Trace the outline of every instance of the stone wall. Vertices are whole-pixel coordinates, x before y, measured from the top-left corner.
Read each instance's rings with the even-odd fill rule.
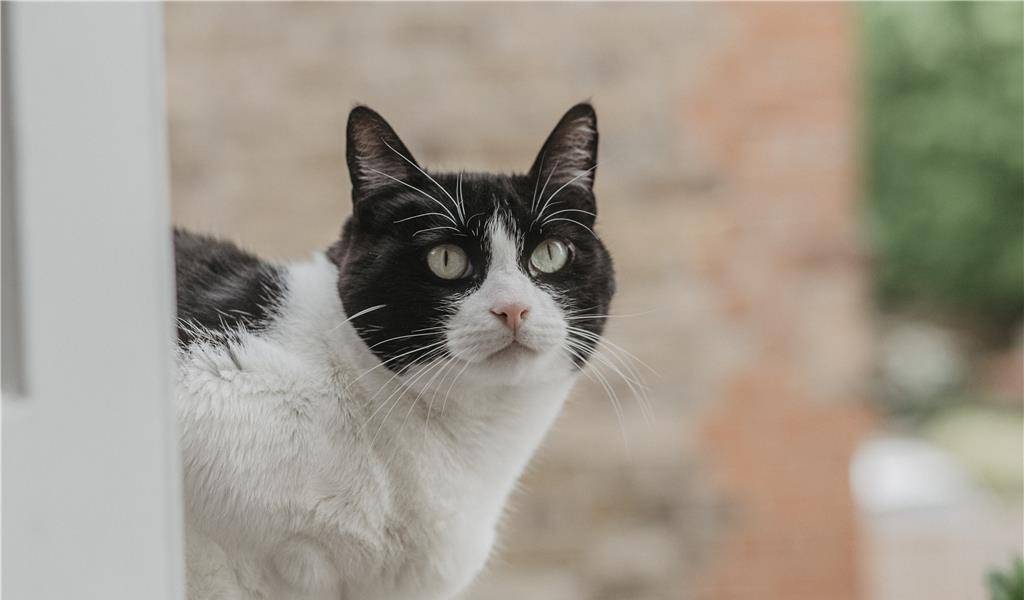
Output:
[[[558,116],[574,102],[590,97],[598,110],[602,138],[596,188],[600,205],[599,229],[615,256],[620,286],[613,319],[608,336],[658,372],[647,375],[655,417],[647,424],[622,383],[614,388],[626,405],[620,422],[601,387],[585,379],[525,479],[505,525],[499,552],[469,598],[664,598],[809,599],[858,597],[857,528],[847,485],[847,463],[852,447],[869,425],[861,404],[870,348],[863,258],[857,234],[855,17],[850,6],[835,4],[231,4],[168,4],[166,10],[174,213],[177,223],[225,235],[274,258],[301,256],[331,243],[349,209],[343,133],[347,110],[359,100],[386,115],[420,161],[430,165],[525,171]]]

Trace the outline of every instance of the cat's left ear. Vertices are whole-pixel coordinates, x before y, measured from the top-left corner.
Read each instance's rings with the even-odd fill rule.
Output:
[[[358,205],[362,200],[391,189],[412,186],[422,172],[412,155],[386,120],[375,111],[365,106],[356,106],[350,113],[347,126],[347,160],[352,186],[353,202]]]
[[[596,172],[598,140],[597,118],[593,107],[588,103],[580,103],[568,110],[549,135],[530,170],[530,177],[542,187],[546,187],[548,195],[564,187],[574,186],[591,193]]]

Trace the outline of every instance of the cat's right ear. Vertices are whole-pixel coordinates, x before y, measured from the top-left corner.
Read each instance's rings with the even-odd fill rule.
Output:
[[[352,186],[353,203],[357,203],[389,188],[416,185],[413,181],[419,176],[420,170],[414,158],[385,119],[372,109],[359,105],[350,112],[347,127],[347,144],[346,155]]]

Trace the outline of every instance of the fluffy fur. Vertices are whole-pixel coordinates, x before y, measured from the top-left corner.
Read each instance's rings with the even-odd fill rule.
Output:
[[[597,140],[596,118],[588,104],[570,109],[548,139],[527,175],[430,174],[419,166],[388,124],[374,112],[358,106],[350,116],[348,138],[354,210],[337,245],[308,261],[285,266],[268,265],[231,245],[181,232],[176,235],[179,285],[179,346],[177,394],[185,477],[189,598],[401,599],[452,598],[467,586],[487,561],[507,496],[557,414],[580,369],[598,341],[614,287],[610,257],[593,230],[596,209],[592,189]],[[463,277],[447,281],[430,272],[425,255],[440,243],[458,245],[472,264]],[[531,265],[532,249],[553,238],[572,250],[568,265],[554,273],[542,273]],[[497,311],[510,302],[529,309],[514,331]]]

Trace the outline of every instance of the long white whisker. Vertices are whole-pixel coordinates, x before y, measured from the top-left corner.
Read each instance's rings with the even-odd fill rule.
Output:
[[[373,400],[377,398],[388,386],[391,382],[402,375],[401,370],[396,370],[366,401],[367,404],[372,404]],[[433,349],[417,357],[418,360],[425,360],[429,364],[436,359],[442,359],[446,350],[442,347]],[[376,409],[367,420],[369,422],[376,413],[386,402]],[[400,380],[397,389],[401,389],[406,383]]]
[[[397,397],[382,419],[380,424],[371,439],[370,445],[372,446],[390,415],[400,402],[405,391],[411,388],[414,383],[433,370],[433,367],[449,359],[443,356],[432,362],[410,380],[399,386],[371,415],[366,422],[367,426],[382,407],[390,403],[391,399],[396,396]]]
[[[358,381],[371,372],[398,359],[413,353],[431,349],[446,343],[446,339],[429,345],[411,350],[389,358],[375,365],[349,382],[350,385]]]
[[[591,372],[597,377],[597,381],[604,390],[612,406],[617,419],[625,448],[628,456],[629,452],[629,446],[628,437],[625,429],[623,412],[616,393],[605,377],[595,365],[591,364]],[[578,353],[571,348],[567,347],[564,349],[582,362],[586,363],[585,359]]]
[[[439,188],[453,203],[458,210],[458,204],[448,191],[442,186],[432,177],[414,162],[393,148],[387,141],[382,138],[382,143],[413,167]]]
[[[462,188],[463,172],[459,171],[456,193],[458,200],[457,206],[459,211],[460,219],[465,226],[465,210],[464,199],[462,193]]]
[[[468,360],[463,367],[453,379],[445,395],[441,409],[441,413],[443,416],[447,401],[447,400],[456,382],[471,364]],[[436,399],[436,393],[431,399],[428,408],[424,426],[424,436],[426,436],[429,426],[429,421],[433,404]],[[461,360],[461,357],[476,351],[477,345],[474,345],[461,355],[453,357]]]
[[[345,324],[350,322],[353,320],[371,312],[378,310],[387,306],[385,303],[380,305],[376,305],[363,310],[359,311],[353,315],[349,316],[334,327],[329,331],[332,332],[336,330]]]
[[[416,191],[435,202],[447,213],[446,216],[453,224],[458,224],[453,214],[437,199],[431,195],[417,187],[405,182],[386,173],[378,170],[367,167],[367,170],[386,177],[398,183]]]
[[[446,393],[442,405],[441,410],[441,414],[444,414],[448,398],[456,382],[461,375],[467,370],[471,363],[467,361],[460,372],[456,376],[453,380]]]
[[[417,337],[430,336],[435,336],[439,334],[436,332],[425,332],[421,333],[416,333],[404,335],[396,336],[377,342],[367,348],[371,349],[377,347],[386,343],[402,339]]]
[[[606,357],[600,352],[592,352],[591,357],[603,363],[613,371],[624,381],[640,407],[643,416],[648,425],[653,425],[653,416],[650,409],[649,400],[647,392],[647,386],[638,379],[639,374],[634,371],[628,363],[621,358],[610,353],[610,357]],[[618,361],[631,375],[627,375],[613,360]],[[569,342],[574,345],[579,342]]]
[[[584,329],[572,326],[568,326],[569,330],[582,336],[587,337],[599,343],[602,343],[623,353],[632,360],[635,361],[647,369],[653,374],[660,377],[660,374],[652,367],[632,353],[614,342],[604,337]]]
[[[532,197],[531,202],[531,213],[536,210],[537,200],[538,196],[537,195],[539,184],[540,178],[543,172],[543,168],[545,157],[546,152],[542,151],[540,158],[540,164],[535,181],[535,186]]]
[[[569,222],[574,223],[585,229],[593,235],[594,237],[599,239],[596,233],[589,227],[573,219],[560,217],[550,218],[545,221],[545,224],[556,221],[565,221]]]
[[[455,357],[448,357],[446,361],[441,368],[436,370],[434,375],[423,385],[421,390],[416,395],[410,405],[410,407],[402,421],[399,431],[404,430],[406,423],[425,392],[430,389],[437,377],[446,372],[450,366],[454,364],[456,360]],[[444,377],[442,377],[441,382],[443,386]]]
[[[400,223],[419,218],[431,216],[438,216],[446,218],[450,218],[446,214],[437,212],[429,212],[425,213],[419,214],[413,216],[400,219],[393,221],[394,225]]]
[[[636,313],[616,314],[585,314],[587,315],[578,314],[583,311],[569,312],[570,316],[564,318],[567,320],[587,319],[610,318],[622,318],[643,316],[655,313],[655,310],[645,311]]]
[[[580,173],[564,184],[549,196],[539,212],[534,219],[533,223],[534,225],[547,209],[552,199],[561,191],[576,181],[590,173],[598,167],[597,163],[594,166]]]
[[[549,214],[547,219],[541,223],[542,227],[550,218],[562,213],[575,212],[586,214],[596,218],[596,213],[580,209],[560,209]]]
[[[557,170],[560,163],[560,158],[555,161],[555,163],[553,167],[545,181],[544,185],[541,190],[540,194],[538,198],[538,204],[543,197],[547,187],[553,175]],[[533,212],[536,212],[536,208],[533,208]]]
[[[419,230],[414,233],[411,237],[415,237],[417,235],[431,231],[440,230],[452,230],[461,233],[461,230],[455,227],[449,226],[437,226]]]

